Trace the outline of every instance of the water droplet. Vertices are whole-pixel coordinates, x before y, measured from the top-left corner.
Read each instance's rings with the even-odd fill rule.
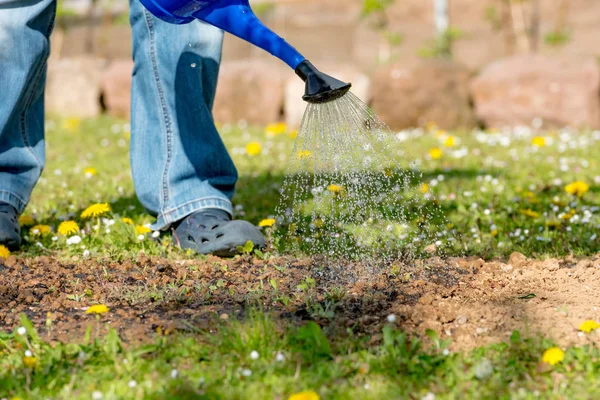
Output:
[[[196,68],[197,64],[196,63],[192,63],[190,66],[193,68]]]

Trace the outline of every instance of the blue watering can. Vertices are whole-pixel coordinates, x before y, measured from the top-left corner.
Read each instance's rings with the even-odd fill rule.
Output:
[[[324,103],[340,98],[350,90],[352,84],[343,82],[321,72],[283,39],[264,25],[253,12],[247,0],[141,0],[142,4],[155,16],[167,22],[177,24],[185,24],[197,19],[201,20],[243,39],[264,50],[288,64],[306,84],[305,92],[303,99],[310,103]]]

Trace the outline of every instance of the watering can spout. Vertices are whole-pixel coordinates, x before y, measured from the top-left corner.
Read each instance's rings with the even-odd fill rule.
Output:
[[[142,4],[157,17],[170,23],[183,24],[198,19],[241,38],[279,58],[291,67],[306,83],[306,92],[303,99],[309,102],[324,102],[334,100],[347,92],[350,88],[350,84],[341,82],[320,72],[294,48],[283,39],[263,24],[256,16],[250,7],[248,0],[141,0]],[[340,95],[342,88],[346,88],[344,92]]]

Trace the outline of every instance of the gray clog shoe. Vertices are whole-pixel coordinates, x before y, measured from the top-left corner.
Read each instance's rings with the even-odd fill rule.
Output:
[[[217,209],[207,209],[192,214],[182,220],[172,228],[173,239],[182,249],[192,249],[201,254],[212,254],[223,257],[230,257],[236,255],[238,246],[243,246],[250,240],[256,248],[264,248],[267,240],[257,227],[246,221],[240,220],[232,220],[227,212]]]

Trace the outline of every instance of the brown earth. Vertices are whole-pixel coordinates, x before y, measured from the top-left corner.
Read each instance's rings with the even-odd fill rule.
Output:
[[[580,323],[588,319],[599,320],[600,255],[590,259],[528,260],[521,254],[513,254],[508,262],[495,261],[485,262],[480,259],[436,259],[418,260],[409,266],[395,266],[379,272],[368,272],[365,266],[356,264],[342,268],[324,267],[321,260],[275,258],[265,261],[249,257],[224,260],[213,256],[203,260],[177,261],[140,256],[138,260],[118,262],[106,259],[74,262],[60,261],[47,257],[19,259],[13,256],[0,265],[0,330],[11,330],[19,325],[19,314],[25,312],[43,335],[51,340],[81,340],[88,325],[104,331],[107,324],[97,324],[93,316],[85,315],[85,307],[95,303],[106,303],[112,310],[101,318],[130,343],[144,342],[154,337],[156,332],[205,330],[216,326],[218,319],[243,318],[251,306],[259,305],[282,320],[299,323],[310,318],[328,327],[331,334],[344,335],[348,326],[359,334],[372,334],[371,344],[377,342],[388,315],[394,314],[399,328],[421,337],[430,328],[452,339],[452,350],[463,350],[494,342],[506,341],[513,330],[519,329],[523,336],[542,334],[562,345],[600,343],[600,334],[583,335],[576,330]],[[49,311],[52,322],[50,330],[45,326]],[[305,277],[314,278],[314,284],[306,283]],[[305,289],[297,288],[304,282]],[[276,291],[270,282],[276,282]]]

